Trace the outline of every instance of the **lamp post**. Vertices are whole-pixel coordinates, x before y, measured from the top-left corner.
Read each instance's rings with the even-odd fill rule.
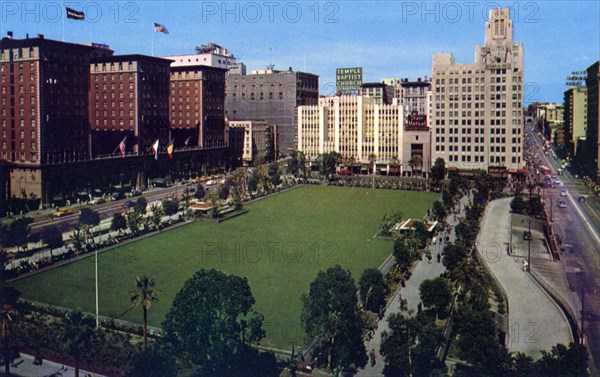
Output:
[[[532,238],[531,229],[531,219],[529,219],[528,224],[528,231],[527,238],[528,244],[527,271],[530,272],[531,268],[531,242]]]

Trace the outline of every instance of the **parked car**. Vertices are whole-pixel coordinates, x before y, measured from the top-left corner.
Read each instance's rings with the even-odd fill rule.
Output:
[[[558,203],[558,207],[561,208],[566,208],[567,206],[566,201],[562,200],[561,199]]]
[[[100,197],[93,197],[91,201],[88,203],[91,205],[97,205],[105,203],[107,201],[104,198]]]
[[[560,192],[560,196],[562,197],[566,197],[567,195],[567,194],[566,190],[561,190]]]
[[[124,198],[126,196],[121,192],[113,192],[111,195],[111,200],[115,200],[113,201],[119,200]]]
[[[142,195],[141,194],[141,192],[139,190],[135,189],[133,189],[129,194],[130,197],[134,197]]]

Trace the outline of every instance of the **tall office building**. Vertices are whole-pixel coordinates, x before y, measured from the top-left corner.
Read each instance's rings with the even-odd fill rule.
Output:
[[[151,153],[151,147],[157,138],[162,146],[167,146],[169,135],[169,72],[170,60],[142,55],[120,55],[93,58],[90,65],[90,115],[92,134],[92,156],[112,155],[121,141],[126,137],[126,152],[141,153]]]
[[[288,154],[288,149],[296,149],[296,126],[297,122],[296,111],[297,106],[318,105],[318,76],[313,74],[293,71],[291,67],[286,71],[281,71],[270,69],[253,71],[250,75],[243,72],[234,73],[228,72],[226,79],[226,120],[239,120],[258,119],[266,121],[269,125],[278,127],[280,147],[281,154]]]
[[[599,99],[600,95],[600,61],[597,61],[587,68],[586,88],[587,86],[587,120],[586,165],[586,169],[589,175],[595,178],[596,182],[600,182],[600,135],[599,131],[600,125],[600,103]]]
[[[377,104],[392,104],[394,97],[394,87],[390,85],[383,83],[363,83],[360,90],[358,92],[359,95],[368,96],[374,98]]]
[[[474,64],[456,64],[452,55],[448,53],[436,53],[433,58],[432,87],[432,100],[433,154],[432,159],[443,158],[447,166],[462,169],[487,169],[491,167],[505,167],[511,172],[523,167],[522,151],[523,101],[523,45],[513,43],[513,24],[510,18],[509,9],[490,9],[490,16],[485,29],[485,45],[476,47]]]
[[[383,82],[394,87],[394,98],[398,99],[400,105],[404,106],[406,116],[413,114],[427,115],[427,93],[431,88],[431,79],[426,76],[423,78],[419,78],[415,81],[411,81],[407,78],[384,79]]]
[[[18,198],[41,198],[43,193],[42,182],[42,167],[51,164],[86,160],[90,158],[88,102],[90,58],[97,49],[91,46],[49,40],[40,35],[35,38],[14,39],[9,31],[9,36],[0,40],[0,75],[1,149],[0,160],[8,164],[10,189],[5,189],[7,196]]]
[[[582,139],[585,139],[587,126],[587,88],[580,86],[573,86],[564,91],[564,111],[563,115],[564,119],[564,123],[565,145],[567,154],[574,157],[577,153],[578,145]]]

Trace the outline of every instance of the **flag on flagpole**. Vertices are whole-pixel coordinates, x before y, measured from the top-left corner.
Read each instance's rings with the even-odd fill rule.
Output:
[[[154,23],[154,32],[161,32],[165,34],[169,34],[169,32],[165,26],[159,23]]]
[[[186,147],[188,147],[189,143],[191,139],[191,136],[190,136],[185,140],[184,145]]]
[[[171,140],[167,146],[167,151],[169,158],[172,158],[173,156],[174,144],[174,140]]]
[[[67,18],[77,20],[83,20],[85,19],[85,15],[84,12],[80,11],[77,11],[71,8],[67,7],[66,8],[66,14]]]
[[[123,140],[120,142],[118,147],[121,153],[123,159],[125,157],[126,149],[126,142],[127,136],[125,136]]]
[[[155,160],[158,160],[158,154],[159,144],[159,140],[158,138],[152,146],[152,150],[155,155]]]

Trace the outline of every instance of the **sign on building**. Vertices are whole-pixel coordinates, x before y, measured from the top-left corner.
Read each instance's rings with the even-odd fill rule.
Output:
[[[336,83],[337,91],[345,92],[352,91],[357,91],[361,88],[363,79],[363,70],[361,66],[356,68],[336,68]]]

